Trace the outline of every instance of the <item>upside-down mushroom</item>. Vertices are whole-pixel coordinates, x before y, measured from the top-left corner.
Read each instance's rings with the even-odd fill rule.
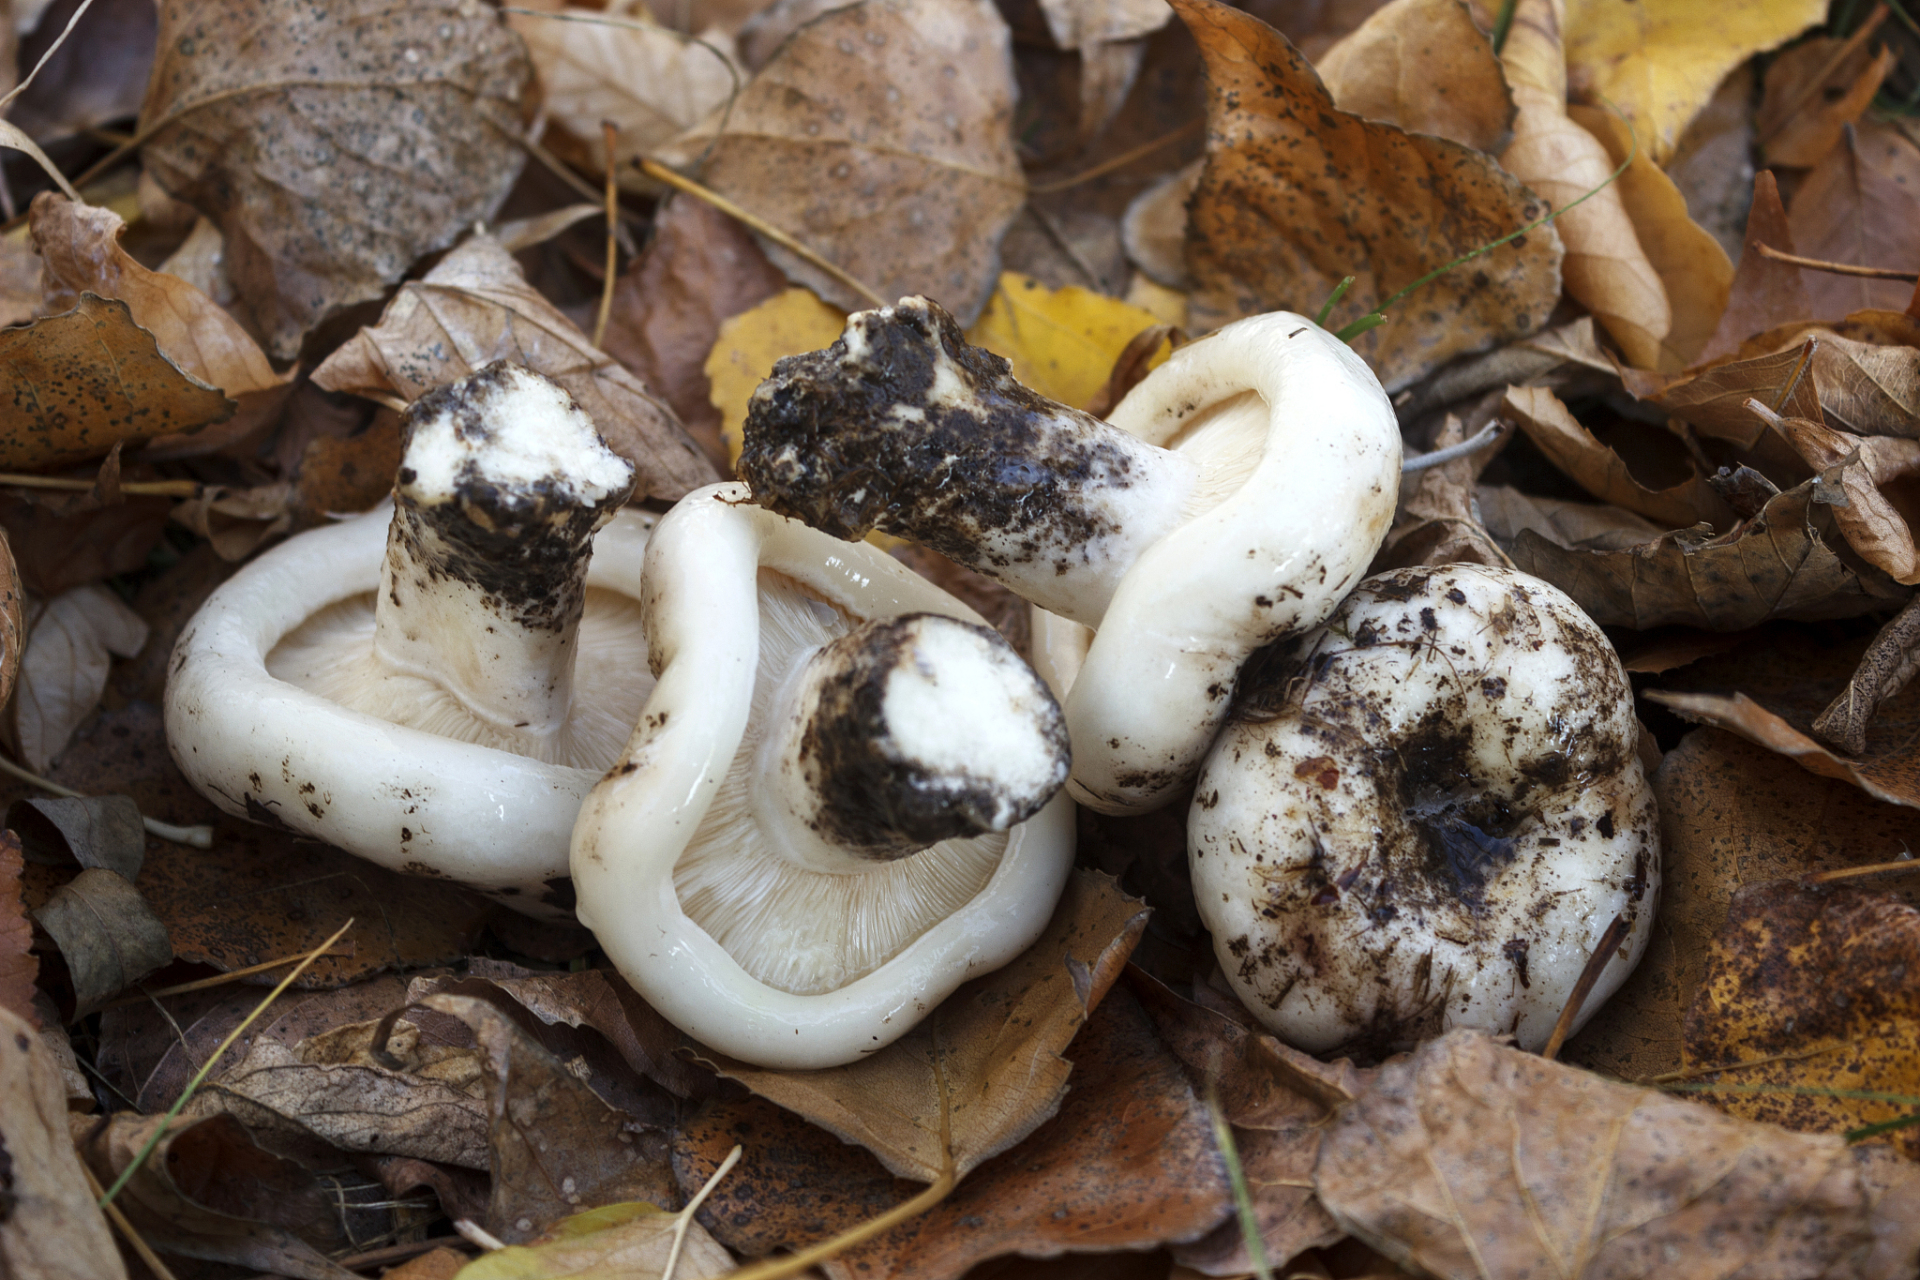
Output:
[[[1256,648],[1319,622],[1360,578],[1389,526],[1397,496],[1402,443],[1390,402],[1363,362],[1334,337],[1301,316],[1279,312],[1240,321],[1180,350],[1134,388],[1106,422],[1041,397],[1015,381],[1005,360],[967,344],[952,317],[925,298],[908,298],[895,306],[856,314],[830,349],[782,360],[750,404],[741,469],[759,503],[845,539],[876,529],[919,542],[1004,584],[1039,607],[1096,632],[1063,697],[1075,754],[1073,796],[1104,812],[1139,812],[1162,804],[1190,780],[1226,712],[1239,667]],[[1056,688],[1066,685],[1066,664],[1055,664]]]

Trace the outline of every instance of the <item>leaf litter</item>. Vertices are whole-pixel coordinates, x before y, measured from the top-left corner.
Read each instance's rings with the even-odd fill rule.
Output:
[[[86,1274],[118,1274],[83,1159],[128,1233],[183,1277],[208,1260],[295,1276],[664,1273],[813,1268],[825,1276],[1246,1275],[1266,1259],[1298,1275],[1913,1274],[1919,1257],[1911,851],[1918,840],[1908,603],[1920,574],[1920,323],[1912,314],[1917,132],[1896,102],[1916,76],[1897,17],[1794,0],[1550,4],[1218,5],[939,0],[596,7],[160,4],[154,49],[99,0],[11,122],[80,181],[75,201],[34,170],[8,171],[22,226],[0,242],[14,425],[0,445],[0,520],[9,538],[0,638],[8,750],[73,798],[22,780],[0,787],[26,848],[0,838],[0,1004],[26,1018],[0,1083],[34,1102],[1,1109],[12,1186],[64,1187],[31,1204],[89,1251]],[[1470,452],[1408,478],[1379,564],[1514,563],[1567,589],[1629,652],[1666,838],[1666,893],[1643,966],[1555,1064],[1461,1031],[1382,1062],[1322,1062],[1280,1043],[1226,995],[1190,898],[1179,812],[1080,822],[1080,871],[1047,936],[868,1061],[817,1073],[758,1069],[688,1041],[606,967],[590,937],[215,811],[174,770],[158,723],[168,652],[200,600],[265,545],[381,500],[400,457],[399,405],[502,357],[558,377],[637,467],[654,508],[726,472],[750,395],[776,359],[832,343],[850,307],[921,291],[946,303],[1033,388],[1102,411],[1166,351],[1257,309],[1318,313],[1350,275],[1330,314],[1393,392],[1409,455],[1472,442]],[[1011,596],[919,548],[898,557],[963,594],[1022,646],[1035,634]],[[24,1276],[75,1274],[29,1248],[19,1212],[0,1218],[0,1256]],[[259,990],[338,932],[265,1014]],[[209,850],[143,829],[154,821],[210,826]]]

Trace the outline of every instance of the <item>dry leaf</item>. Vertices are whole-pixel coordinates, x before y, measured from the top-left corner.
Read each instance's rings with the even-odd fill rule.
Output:
[[[136,114],[155,54],[156,6],[149,0],[96,0],[6,114],[10,122],[41,142],[49,142]],[[64,4],[47,13],[20,46],[21,66],[34,67],[57,39],[76,5]],[[12,7],[15,21],[24,24],[26,6],[16,0]]]
[[[5,1181],[7,1212],[0,1220],[0,1271],[23,1280],[125,1280],[127,1273],[75,1153],[68,1126],[65,1090],[54,1057],[30,1022],[0,1001],[0,1151],[6,1152]]]
[[[1783,52],[1768,65],[1764,77],[1764,97],[1753,122],[1762,145],[1763,162],[1772,166],[1808,168],[1817,164],[1840,142],[1844,127],[1859,120],[1899,58],[1887,47],[1869,48],[1868,41],[1886,15],[1883,11],[1863,22],[1848,38],[1816,37]]]
[[[167,498],[138,497],[103,506],[89,501],[93,495],[59,494],[18,490],[0,493],[0,526],[4,528],[22,586],[36,597],[54,597],[81,585],[141,569],[165,530],[172,504]]]
[[[33,930],[22,899],[23,854],[20,841],[12,832],[0,832],[0,1009],[31,1022],[36,1020],[34,1008],[39,961],[32,953]]]
[[[1448,365],[1395,399],[1401,422],[1416,425],[1428,415],[1505,386],[1544,386],[1558,390],[1561,384],[1591,385],[1596,377],[1608,382],[1617,379],[1617,364],[1596,342],[1592,316],[1585,316],[1478,356]]]
[[[1546,542],[1566,548],[1604,551],[1625,550],[1649,543],[1665,532],[1658,526],[1619,507],[1531,497],[1509,486],[1478,486],[1473,495],[1486,529],[1504,544],[1517,538],[1522,531],[1530,531]]]
[[[1726,925],[1712,945],[1707,971],[1687,1018],[1684,1070],[1702,1083],[1699,1100],[1729,1114],[1801,1132],[1834,1134],[1911,1114],[1916,1107],[1884,1097],[1920,1094],[1920,987],[1907,978],[1920,964],[1920,911],[1889,898],[1843,885],[1812,888],[1792,879],[1748,885],[1733,897]],[[1920,1155],[1920,1129],[1906,1128],[1880,1138],[1910,1159]]]
[[[1543,388],[1509,387],[1502,405],[1513,413],[1523,432],[1553,463],[1596,498],[1639,514],[1667,528],[1685,528],[1703,522],[1724,526],[1733,523],[1733,514],[1696,472],[1681,484],[1657,491],[1648,489],[1633,476],[1624,460],[1590,433],[1552,392]]]
[[[234,403],[213,387],[182,371],[160,351],[153,336],[135,323],[125,303],[85,293],[71,310],[0,332],[0,364],[12,411],[0,441],[0,469],[15,471],[42,469],[99,457],[117,443],[134,444],[224,421],[236,411]]]
[[[1140,71],[1146,50],[1146,37],[1165,26],[1173,15],[1164,0],[1038,0],[1038,7],[1055,46],[1079,53],[1079,94],[1078,139],[1090,143],[1105,130],[1119,112]]]
[[[1810,736],[1812,723],[1852,677],[1868,638],[1840,644],[1796,632],[1774,637],[1765,650],[1740,650],[1738,660],[1699,664],[1661,680],[1665,688],[1647,691],[1647,697],[1691,721],[1718,726],[1789,758],[1815,774],[1852,783],[1879,800],[1920,808],[1920,688],[1912,684],[1880,705],[1866,732],[1866,748],[1855,756],[1832,750]]]
[[[1336,328],[1385,301],[1395,290],[1541,216],[1545,208],[1481,152],[1338,112],[1314,71],[1283,38],[1255,18],[1210,0],[1180,0],[1176,7],[1208,59],[1209,135],[1207,163],[1191,200],[1187,263],[1196,285],[1192,300],[1195,324],[1210,328],[1244,315],[1284,308],[1314,315],[1342,277],[1357,278],[1330,321]],[[1390,390],[1401,388],[1450,358],[1526,335],[1541,327],[1560,294],[1559,239],[1545,227],[1433,281],[1396,308],[1394,318],[1354,343]]]
[[[1368,573],[1418,564],[1474,563],[1511,568],[1511,562],[1481,522],[1475,498],[1475,484],[1481,472],[1501,449],[1491,444],[1478,453],[1404,477],[1395,523]],[[1450,414],[1432,443],[1435,450],[1459,444],[1468,437],[1467,428],[1457,416]],[[1500,448],[1512,437],[1510,427],[1504,425]]]
[[[1858,437],[1804,418],[1776,418],[1771,425],[1814,471],[1835,472],[1846,501],[1831,503],[1833,520],[1840,533],[1859,556],[1905,586],[1920,584],[1920,556],[1907,515],[1912,505],[1892,498],[1893,486],[1920,473],[1920,440],[1884,436]]]
[[[703,157],[702,182],[784,231],[889,301],[915,293],[936,299],[967,324],[976,317],[998,275],[997,245],[1024,201],[1025,186],[1011,136],[1015,89],[1007,28],[989,0],[866,0],[832,11],[799,30],[759,72],[733,107],[716,142],[720,120],[712,117],[661,150],[664,161],[687,167]],[[766,251],[791,279],[849,310],[872,302],[775,244]]]
[[[1764,245],[1781,252],[1795,253],[1791,228],[1772,171],[1762,170],[1754,176],[1752,201],[1742,251],[1730,288],[1728,301],[1715,332],[1698,357],[1704,361],[1731,354],[1754,335],[1813,314],[1801,268],[1763,256],[1755,246]]]
[[[1192,286],[1184,257],[1188,223],[1187,206],[1205,166],[1204,157],[1162,177],[1130,202],[1122,219],[1121,234],[1127,257],[1147,278],[1169,290],[1184,290]]]
[[[1847,783],[1813,775],[1790,761],[1718,729],[1693,730],[1666,756],[1651,777],[1662,815],[1662,898],[1648,950],[1634,974],[1567,1047],[1566,1060],[1618,1077],[1643,1082],[1681,1067],[1685,1016],[1706,976],[1710,946],[1727,922],[1730,901],[1742,885],[1889,860],[1904,846],[1920,849],[1920,814],[1872,799]]]
[[[292,496],[296,512],[295,523],[317,524],[334,515],[357,513],[371,509],[389,494],[403,454],[399,415],[383,407],[365,431],[350,437],[320,436],[308,441],[297,465]]]
[[[784,291],[786,282],[741,224],[702,201],[677,196],[667,201],[655,218],[653,240],[639,260],[618,279],[602,347],[670,403],[684,425],[723,474],[731,471],[705,363],[719,340],[721,324]]]
[[[1656,162],[1665,163],[1682,133],[1730,71],[1756,53],[1774,48],[1827,17],[1826,0],[1731,0],[1709,5],[1692,0],[1637,0],[1631,5],[1612,0],[1567,0],[1566,57],[1571,88],[1583,101],[1612,101],[1629,116]]]
[[[1032,277],[1003,272],[985,310],[967,332],[968,341],[1009,359],[1013,376],[1022,384],[1061,403],[1085,408],[1105,389],[1112,369],[1136,336],[1156,325],[1155,317],[1145,310],[1075,285],[1051,290]]]
[[[25,596],[5,526],[0,525],[0,706],[4,706],[15,688],[26,637]]]
[[[1415,132],[1442,137],[1480,151],[1497,154],[1510,138],[1515,106],[1497,55],[1461,0],[1392,0],[1313,62],[1339,109]]]
[[[160,51],[140,114],[143,163],[165,190],[217,222],[225,238],[225,263],[254,326],[277,358],[293,359],[306,332],[341,307],[378,297],[424,253],[446,247],[467,227],[493,216],[525,159],[514,142],[531,70],[522,45],[492,9],[473,0],[350,0],[317,7],[294,0],[169,0],[161,6]]]
[[[211,452],[253,433],[278,416],[296,371],[276,375],[265,354],[237,321],[201,291],[177,277],[145,269],[118,243],[127,226],[112,209],[76,204],[53,192],[43,192],[33,201],[30,226],[43,263],[43,286],[48,310],[66,310],[76,305],[83,291],[125,302],[135,323],[150,332],[167,359],[195,379],[220,389],[237,404],[237,411],[217,431],[204,429],[178,440],[153,442],[171,458]]]
[[[1742,347],[1740,355],[1752,358],[1759,352],[1801,354],[1808,339],[1816,339],[1807,373],[1819,414],[1800,413],[1796,416],[1822,418],[1831,426],[1862,436],[1897,436],[1920,439],[1920,350],[1914,345],[1920,334],[1910,331],[1889,333],[1878,321],[1890,313],[1867,310],[1830,325],[1788,324],[1758,335]]]
[[[530,1240],[559,1220],[587,1205],[640,1200],[674,1209],[679,1204],[664,1133],[606,1105],[555,1056],[547,1052],[489,1002],[465,996],[438,994],[423,997],[419,1004],[466,1022],[485,1051],[491,1070],[488,1093],[493,1184],[488,1228],[510,1244]]]
[[[166,929],[131,882],[113,871],[90,867],[56,890],[32,915],[58,946],[67,968],[74,994],[73,1019],[83,1017],[146,975],[171,961],[175,956]]]
[[[811,290],[794,287],[720,323],[717,337],[703,364],[710,386],[712,403],[720,416],[720,436],[730,459],[737,461],[742,447],[744,422],[753,393],[770,374],[779,358],[829,347],[845,329],[846,313],[820,300]]]
[[[1792,198],[1788,216],[1797,253],[1820,260],[1910,270],[1920,259],[1920,147],[1892,124],[1869,122],[1844,129],[1841,141],[1807,176]],[[1868,308],[1901,311],[1914,291],[1906,282],[1851,277],[1823,272],[1804,272],[1813,318],[1829,318]]]
[[[1697,1103],[1617,1083],[1501,1045],[1481,1032],[1458,1030],[1380,1068],[1367,1089],[1336,1118],[1323,1143],[1313,1182],[1323,1202],[1341,1224],[1387,1256],[1427,1274],[1483,1280],[1545,1275],[1576,1277],[1684,1274],[1754,1277],[1875,1274],[1856,1269],[1874,1244],[1876,1198],[1839,1137],[1801,1135],[1726,1117]],[[1920,1221],[1901,1224],[1909,1252],[1920,1249]]]
[[[159,1128],[165,1135],[115,1198],[114,1202],[143,1238],[158,1251],[190,1258],[226,1262],[301,1280],[349,1280],[354,1274],[330,1262],[313,1241],[330,1248],[343,1244],[324,1184],[299,1165],[258,1147],[240,1122],[225,1114],[169,1126],[167,1117],[119,1113],[103,1126],[79,1121],[80,1153],[102,1186],[111,1186]]]
[[[1752,157],[1754,138],[1752,119],[1756,77],[1753,63],[1745,63],[1728,73],[1709,101],[1682,133],[1678,146],[1661,166],[1685,195],[1691,216],[1713,234],[1731,258],[1740,253],[1756,172]]]
[[[1662,344],[1661,368],[1679,371],[1695,362],[1715,332],[1726,309],[1735,266],[1713,235],[1690,218],[1686,198],[1674,182],[1655,165],[1644,149],[1635,147],[1625,122],[1613,112],[1578,106],[1567,109],[1570,118],[1601,141],[1615,167],[1632,159],[1615,183],[1642,250],[1665,288],[1671,315],[1669,330]]]
[[[42,864],[105,868],[133,881],[144,861],[146,834],[137,804],[128,796],[98,796],[71,798],[32,798],[16,802],[6,809],[7,829],[19,835],[28,859]]]
[[[672,500],[719,478],[666,406],[624,367],[591,345],[586,336],[528,284],[516,261],[489,234],[476,233],[446,256],[422,279],[404,284],[375,326],[363,329],[314,371],[313,382],[327,390],[394,394],[410,402],[429,389],[462,378],[493,360],[508,360],[547,375],[566,389],[590,416],[610,446],[634,463],[639,472],[636,493]]]
[[[29,322],[41,312],[41,263],[28,238],[18,235],[0,236],[0,326],[10,326]]]
[[[849,1142],[867,1148],[894,1176],[932,1183],[950,1160],[959,1178],[1024,1139],[1059,1109],[1073,1065],[1060,1055],[1115,980],[1146,924],[1146,907],[1104,876],[1080,871],[1072,877],[1045,933],[1008,966],[964,985],[904,1037],[854,1064],[814,1071],[772,1071],[705,1053],[723,1075]]]
[[[175,505],[170,518],[208,540],[221,559],[231,562],[244,561],[268,540],[286,532],[292,527],[294,494],[292,482],[282,481],[250,488],[229,488],[225,486],[206,486],[198,494]]]
[[[1669,378],[1625,369],[1621,376],[1626,391],[1698,429],[1703,435],[1730,441],[1743,450],[1753,451],[1767,435],[1766,423],[1745,407],[1748,399],[1756,399],[1781,415],[1818,419],[1821,415],[1817,377],[1809,376],[1817,351],[1809,351],[1804,343],[1767,355],[1731,361]]]
[[[3,726],[28,766],[42,773],[62,751],[76,728],[94,710],[106,686],[112,654],[129,658],[141,649],[149,633],[145,622],[106,587],[96,584],[75,588],[49,601],[34,619],[21,660],[18,684]]]
[[[715,1280],[736,1270],[732,1256],[696,1221],[688,1225],[684,1244],[676,1248],[677,1216],[645,1202],[612,1204],[559,1220],[544,1236],[528,1245],[513,1245],[484,1255],[460,1271],[461,1280],[571,1280],[575,1277],[602,1276],[624,1280],[661,1280],[670,1254],[679,1253],[673,1275],[681,1280]]]
[[[1758,515],[1715,537],[1710,530],[1681,530],[1624,550],[1586,550],[1564,547],[1525,527],[1505,546],[1517,567],[1559,586],[1599,623],[1641,629],[1678,623],[1715,630],[1742,630],[1773,618],[1815,619],[1847,617],[1889,608],[1904,601],[1906,593],[1877,569],[1849,566],[1827,545],[1826,537],[1834,528],[1833,509],[1825,499],[1839,489],[1816,479],[1770,497]]]
[[[1137,1249],[1195,1238],[1213,1229],[1232,1209],[1224,1165],[1215,1149],[1205,1108],[1177,1059],[1163,1045],[1133,995],[1121,985],[1099,1004],[1071,1048],[1074,1084],[1056,1116],[1013,1150],[983,1165],[936,1207],[826,1264],[833,1280],[954,1277],[985,1258],[1015,1253],[1047,1257],[1066,1251]],[[917,1183],[890,1178],[873,1158],[755,1098],[711,1107],[676,1137],[675,1166],[683,1187],[700,1186],[736,1142],[747,1148],[741,1164],[704,1205],[699,1216],[723,1243],[753,1258],[780,1247],[798,1248],[858,1224],[923,1190]]]
[[[1567,295],[1587,308],[1620,346],[1628,363],[1643,368],[1658,368],[1673,319],[1665,287],[1640,243],[1617,186],[1607,182],[1615,166],[1601,142],[1567,115],[1562,0],[1520,0],[1501,56],[1517,109],[1511,145],[1501,155],[1502,166],[1562,212],[1555,224],[1566,251],[1561,267]]]

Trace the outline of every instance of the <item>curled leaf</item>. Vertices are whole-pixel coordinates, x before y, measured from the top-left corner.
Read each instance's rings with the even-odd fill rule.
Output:
[[[74,991],[76,1018],[93,1011],[115,995],[175,957],[166,929],[130,881],[112,871],[95,868],[82,870],[73,880],[57,889],[33,915],[58,946],[68,969]]]

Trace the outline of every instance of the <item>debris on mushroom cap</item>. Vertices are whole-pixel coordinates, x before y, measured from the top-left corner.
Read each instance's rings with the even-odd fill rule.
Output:
[[[924,298],[851,316],[844,336],[825,351],[784,359],[753,396],[740,467],[760,503],[845,537],[876,529],[912,539],[999,581],[1043,609],[1098,631],[1069,689],[1064,667],[1044,672],[1062,693],[1076,757],[1070,788],[1076,799],[1107,812],[1139,812],[1164,802],[1188,782],[1224,716],[1239,666],[1255,648],[1318,623],[1360,577],[1388,528],[1399,488],[1400,434],[1390,403],[1362,360],[1310,320],[1286,312],[1248,318],[1181,349],[1133,389],[1107,422],[1046,400],[1014,381],[1003,359],[968,345],[951,317]]]
[[[165,701],[169,749],[189,781],[229,813],[293,829],[401,871],[462,880],[532,914],[566,917],[571,908],[566,849],[579,803],[625,740],[649,689],[638,582],[651,516],[616,512],[632,487],[632,466],[610,452],[563,390],[525,369],[497,364],[421,398],[407,414],[408,443],[393,507],[298,536],[255,559],[212,595],[177,643]]]
[[[1251,1011],[1286,1040],[1313,1053],[1383,1054],[1462,1025],[1513,1035],[1524,1048],[1538,1048],[1547,1038],[1599,938],[1617,912],[1630,920],[1628,939],[1581,1009],[1582,1022],[1625,980],[1647,944],[1660,879],[1657,810],[1635,748],[1638,728],[1626,675],[1601,629],[1556,587],[1507,569],[1454,565],[1396,571],[1365,580],[1325,625],[1250,666],[1233,715],[1199,776],[1188,826],[1195,896],[1227,978]]]
[[[1044,929],[1073,858],[1072,808],[1056,791],[1067,768],[1060,712],[1042,685],[967,607],[870,546],[844,543],[750,504],[743,484],[697,490],[663,519],[648,549],[647,641],[659,680],[623,757],[588,798],[574,830],[573,864],[581,916],[620,971],[653,1006],[697,1039],[734,1056],[776,1067],[813,1068],[848,1062],[900,1036],[962,981],[1008,962]],[[948,827],[947,799],[967,822],[960,834],[907,853]]]

